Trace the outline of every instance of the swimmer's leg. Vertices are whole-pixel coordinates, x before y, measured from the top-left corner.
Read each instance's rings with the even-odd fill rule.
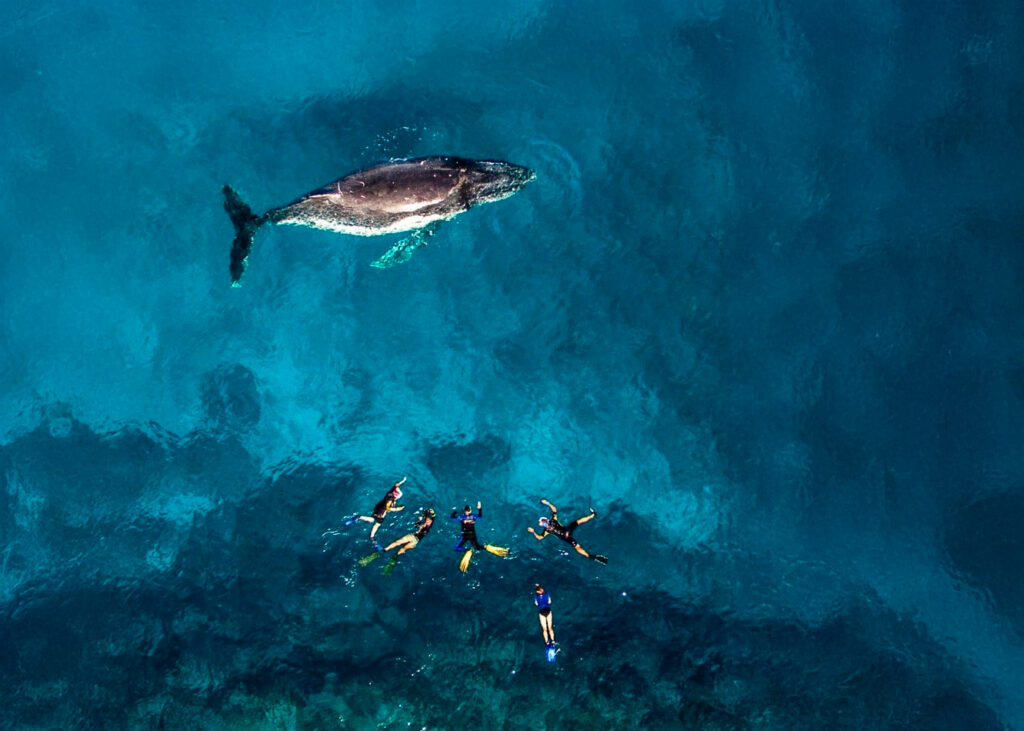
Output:
[[[539,620],[542,628],[542,632],[546,645],[554,643],[555,641],[553,630],[552,615],[548,614],[549,615],[539,615]]]
[[[581,517],[572,522],[576,526],[580,525],[589,521],[596,517],[596,512],[591,508],[590,514]]]
[[[411,538],[413,537],[412,534],[407,534],[388,545],[384,550],[389,551],[401,546],[403,548],[398,552],[401,553],[406,550],[405,546],[409,543]]]

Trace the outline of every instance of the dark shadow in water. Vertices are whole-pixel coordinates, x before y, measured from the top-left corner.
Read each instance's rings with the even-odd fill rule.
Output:
[[[998,728],[995,717],[960,680],[954,662],[913,624],[854,597],[821,627],[805,627],[785,618],[745,619],[648,589],[624,593],[594,575],[594,566],[571,555],[522,553],[506,560],[481,554],[468,575],[459,574],[447,542],[452,533],[441,526],[386,577],[380,563],[355,568],[366,547],[364,526],[341,532],[325,551],[320,533],[367,482],[360,469],[293,460],[268,478],[231,440],[156,438],[131,430],[101,437],[73,419],[56,430],[41,428],[0,449],[0,472],[7,482],[4,526],[10,530],[7,570],[20,581],[0,607],[0,724],[71,728],[122,725],[192,727],[255,722],[280,712],[306,727],[325,727],[344,715],[355,726],[405,720],[445,728],[462,702],[512,728],[713,725],[721,727],[850,725],[875,728],[900,726]],[[200,444],[204,463],[235,474],[236,486],[209,493],[211,500],[188,517],[148,508],[156,496],[172,502],[181,483],[169,482],[170,495],[152,486],[193,469]],[[507,443],[492,437],[470,445],[443,444],[429,453],[436,469],[451,475],[475,476],[507,461]],[[530,589],[538,579],[554,591],[561,659],[553,667],[545,664]],[[109,484],[118,499],[97,513],[67,483],[88,478],[83,494],[98,499]],[[26,514],[26,489],[46,500],[69,502],[63,509]],[[608,514],[618,527],[640,525],[623,504]],[[127,474],[149,475],[146,493],[124,487]],[[650,585],[655,576],[648,565],[635,567],[636,586]],[[402,526],[385,524],[389,536]],[[88,464],[90,472],[66,472]]]
[[[245,430],[254,426],[259,420],[261,411],[258,384],[252,371],[240,364],[224,364],[205,375],[202,381],[202,394],[203,406],[208,419],[216,427],[231,431]]]
[[[479,482],[491,471],[503,467],[510,461],[511,449],[508,442],[494,435],[486,435],[479,439],[467,442],[455,441],[448,441],[432,445],[426,449],[425,462],[438,483],[461,488],[468,488]]]
[[[958,573],[991,596],[997,608],[1015,623],[1020,633],[1024,634],[1024,534],[1024,490],[1015,493],[992,495],[960,509],[949,516],[945,534],[945,546]]]

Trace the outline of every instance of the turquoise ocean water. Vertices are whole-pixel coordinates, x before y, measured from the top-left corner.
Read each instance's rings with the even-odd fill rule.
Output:
[[[601,729],[1024,728],[1024,316],[1024,6],[1017,2],[779,1],[242,3],[15,1],[0,5],[0,615],[0,726],[7,728]],[[229,287],[230,228],[219,189],[229,182],[260,212],[375,161],[435,153],[507,160],[536,169],[537,179],[518,195],[451,220],[407,264],[382,271],[368,266],[398,237],[356,238],[286,226],[261,230],[242,288]],[[366,524],[343,526],[405,474],[405,509],[380,528],[387,542],[409,531],[416,510],[433,506],[443,520],[390,574],[356,562],[370,550]],[[525,532],[545,512],[544,497],[569,518],[597,510],[576,538],[611,560],[603,567]],[[511,548],[509,558],[481,554],[460,574],[451,509],[482,501],[481,541]],[[559,661],[547,664],[531,591],[539,580],[552,595]]]

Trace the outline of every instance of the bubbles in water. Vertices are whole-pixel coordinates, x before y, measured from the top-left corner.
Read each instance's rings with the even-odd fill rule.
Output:
[[[578,213],[583,201],[582,173],[576,159],[565,147],[553,141],[544,139],[533,139],[529,143],[524,164],[534,168],[537,174],[537,179],[533,184],[544,189],[545,199],[557,201],[561,213],[567,217]]]
[[[49,424],[49,433],[52,437],[60,439],[68,437],[72,429],[72,422],[70,418],[66,417],[58,417],[51,420]]]
[[[385,132],[379,133],[372,144],[364,148],[367,157],[374,160],[381,159],[395,160],[415,156],[412,151],[418,147],[424,136],[421,128],[414,126],[403,126]]]

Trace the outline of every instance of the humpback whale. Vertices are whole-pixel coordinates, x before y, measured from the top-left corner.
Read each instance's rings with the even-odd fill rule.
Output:
[[[411,236],[400,241],[372,265],[385,268],[404,261],[433,234],[439,224],[475,206],[508,198],[536,177],[531,169],[506,162],[443,156],[435,156],[387,162],[357,171],[304,195],[292,202],[257,216],[230,186],[224,185],[225,208],[234,226],[235,236],[231,251],[230,269],[233,286],[237,286],[246,267],[256,231],[264,224],[300,225],[346,234],[365,236],[410,232]]]

